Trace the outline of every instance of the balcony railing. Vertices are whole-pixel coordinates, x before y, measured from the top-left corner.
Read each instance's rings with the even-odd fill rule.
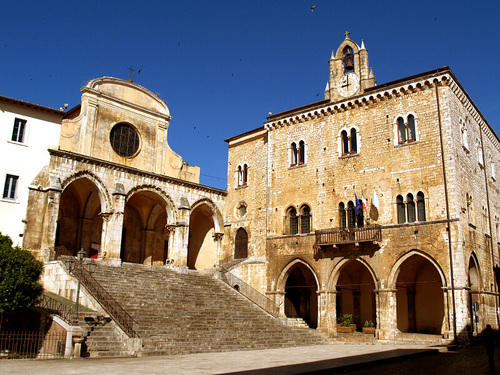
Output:
[[[367,242],[376,242],[381,241],[382,238],[380,225],[370,225],[370,226],[347,228],[334,228],[319,230],[315,231],[316,240],[315,245],[319,246],[324,245],[337,245],[358,243]]]

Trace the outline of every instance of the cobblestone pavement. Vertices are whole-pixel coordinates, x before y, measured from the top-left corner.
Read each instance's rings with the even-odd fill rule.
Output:
[[[489,374],[484,346],[476,346],[461,348],[452,352],[439,352],[423,346],[411,345],[327,345],[265,350],[168,356],[159,357],[123,358],[100,358],[45,360],[0,360],[0,374],[47,374],[54,375],[77,374],[154,374],[183,375],[188,374],[203,375],[207,374],[258,375],[315,374],[382,374],[386,375],[405,374]],[[500,370],[500,353],[496,352],[497,366]]]

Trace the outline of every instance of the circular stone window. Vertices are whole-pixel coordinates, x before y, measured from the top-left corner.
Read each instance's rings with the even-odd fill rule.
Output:
[[[120,123],[115,125],[112,129],[110,133],[110,142],[114,151],[119,155],[123,157],[130,157],[134,156],[137,152],[139,148],[139,137],[137,132],[130,124]]]

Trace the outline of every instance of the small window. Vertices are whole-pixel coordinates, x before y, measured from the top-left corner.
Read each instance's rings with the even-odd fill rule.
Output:
[[[309,206],[305,205],[303,205],[300,210],[300,227],[301,233],[310,233],[311,225],[311,217],[310,210]]]
[[[298,234],[298,218],[296,209],[292,207],[288,211],[288,215],[287,215],[289,223],[289,234]]]
[[[400,195],[398,195],[396,199],[397,211],[397,215],[398,223],[404,223],[406,220],[405,215],[405,203],[404,205],[403,197]]]
[[[25,133],[26,120],[15,118],[14,123],[13,131],[11,140],[15,142],[24,143]]]
[[[341,134],[342,136],[342,153],[345,155],[349,153],[349,141],[347,133],[348,132],[344,130]]]
[[[344,129],[341,133],[342,149],[342,155],[354,154],[358,152],[357,139],[357,132],[355,128],[351,128],[350,132],[349,133],[345,130]]]
[[[238,186],[242,186],[243,182],[243,173],[241,165],[240,167],[239,165],[237,170],[238,182]]]
[[[461,118],[458,120],[460,121],[461,131],[461,139],[463,147],[468,150],[469,146],[468,145],[468,137],[467,126],[466,121],[465,121]]]
[[[491,170],[491,175],[492,179],[496,180],[495,164],[491,154],[489,156],[489,162]]]
[[[351,147],[350,152],[352,153],[356,153],[357,151],[357,144],[356,129],[352,128],[351,131],[351,135],[350,139],[351,143]]]
[[[5,199],[12,199],[12,200],[16,199],[16,189],[19,177],[14,175],[7,174],[6,176],[4,188],[3,197]]]
[[[246,231],[242,228],[240,228],[237,232],[235,239],[234,259],[240,259],[247,258],[248,256],[248,236]]]
[[[418,221],[426,221],[425,202],[425,198],[423,193],[422,192],[418,192],[417,195],[417,207],[418,217]]]
[[[482,146],[480,141],[477,138],[476,140],[476,145],[477,155],[477,159],[479,164],[484,165],[483,152]]]
[[[406,126],[402,117],[399,117],[397,121],[398,125],[398,129],[399,141],[400,144],[405,143],[407,139],[406,136]]]
[[[296,143],[292,143],[291,146],[291,166],[294,166],[298,164],[298,152],[297,148]]]
[[[339,226],[340,228],[344,228],[347,226],[346,223],[346,215],[345,204],[342,202],[340,202],[339,205]]]
[[[415,204],[413,195],[412,194],[408,194],[407,197],[407,221],[410,223],[415,222],[416,220]]]
[[[354,203],[351,201],[349,201],[348,204],[348,213],[347,211],[348,217],[348,225],[350,228],[356,226],[356,212]]]
[[[408,142],[413,142],[417,139],[416,138],[415,119],[413,115],[410,114],[408,117]]]
[[[398,144],[402,144],[414,142],[416,141],[416,121],[414,115],[411,114],[406,117],[406,123],[403,117],[398,117],[397,121],[398,137]]]
[[[305,162],[305,143],[304,141],[300,141],[299,144],[299,148],[298,163],[300,164],[304,164]]]

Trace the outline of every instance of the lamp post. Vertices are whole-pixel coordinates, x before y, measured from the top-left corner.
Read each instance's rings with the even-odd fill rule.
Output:
[[[78,325],[79,301],[81,282],[84,264],[84,257],[86,253],[82,247],[81,249],[77,254],[77,258],[70,260],[70,272],[75,267],[77,268],[77,272],[76,276],[78,281],[77,286],[76,298],[75,305],[75,312],[73,322],[74,325]],[[93,259],[90,262],[88,272],[91,273],[95,270],[96,265]]]

